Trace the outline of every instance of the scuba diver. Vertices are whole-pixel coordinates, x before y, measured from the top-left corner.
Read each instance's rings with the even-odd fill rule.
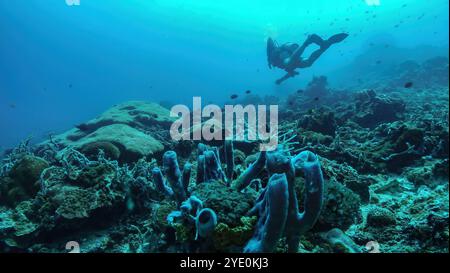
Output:
[[[287,43],[280,46],[271,38],[268,39],[267,44],[267,50],[268,64],[271,70],[273,66],[285,70],[287,74],[275,82],[280,85],[284,81],[299,74],[299,72],[295,71],[298,68],[304,68],[309,67],[333,44],[343,41],[349,34],[344,33],[340,33],[330,37],[328,40],[324,40],[316,34],[309,35],[305,42],[300,46],[294,43]],[[301,56],[307,47],[312,44],[316,44],[320,47],[315,51],[306,59],[302,58]]]

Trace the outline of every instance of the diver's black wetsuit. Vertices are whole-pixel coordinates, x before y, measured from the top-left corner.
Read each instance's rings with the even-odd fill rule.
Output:
[[[269,38],[267,42],[267,53],[269,68],[273,66],[283,69],[288,73],[284,76],[276,81],[277,85],[289,78],[299,74],[294,69],[310,67],[332,44],[340,42],[346,38],[349,35],[345,33],[341,33],[332,36],[328,40],[324,40],[316,34],[310,35],[303,44],[302,47],[294,43],[288,43],[278,47],[277,43],[273,39]],[[314,43],[320,47],[310,55],[307,59],[303,59],[301,56],[307,47]]]

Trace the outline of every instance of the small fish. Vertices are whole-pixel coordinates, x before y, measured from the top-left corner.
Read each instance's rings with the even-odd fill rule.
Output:
[[[303,90],[301,89],[299,89],[296,91],[298,94],[303,93]]]
[[[250,94],[251,92],[251,90],[246,90],[245,92],[246,94]]]
[[[9,107],[12,109],[15,109],[16,108],[16,104],[15,103],[11,103],[10,105],[9,103]]]
[[[376,63],[377,65],[381,64],[381,60],[377,60]]]
[[[71,88],[74,86],[71,84],[69,84],[68,87]]]
[[[407,82],[404,84],[404,88],[411,88],[413,86],[413,82]]]
[[[235,99],[239,97],[238,96],[237,94],[234,94],[230,96],[231,99]]]
[[[319,97],[315,97],[314,100],[315,101],[319,101]]]

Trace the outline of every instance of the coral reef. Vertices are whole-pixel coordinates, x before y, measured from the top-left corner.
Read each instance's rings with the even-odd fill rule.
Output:
[[[129,102],[115,106],[98,117],[62,134],[50,136],[48,141],[34,145],[27,139],[14,148],[6,150],[0,162],[0,252],[66,252],[66,242],[77,241],[81,252],[137,253],[152,252],[256,252],[347,253],[370,252],[370,246],[377,245],[380,252],[449,252],[449,193],[448,58],[440,57],[419,63],[408,61],[390,69],[389,78],[373,74],[374,80],[364,80],[347,90],[339,90],[329,86],[326,77],[316,77],[302,90],[289,94],[285,100],[281,97],[261,97],[253,93],[239,98],[244,103],[280,103],[279,145],[275,151],[259,151],[257,142],[228,140],[204,142],[171,140],[168,131],[173,120],[165,108],[155,103]],[[415,82],[409,89],[403,87],[406,80]]]

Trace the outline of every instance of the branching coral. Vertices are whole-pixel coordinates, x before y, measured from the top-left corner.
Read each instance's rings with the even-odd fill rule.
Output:
[[[33,154],[30,146],[31,136],[23,141],[16,147],[9,152],[2,160],[0,170],[0,177],[2,177],[6,176],[16,163],[20,160],[25,156]]]

